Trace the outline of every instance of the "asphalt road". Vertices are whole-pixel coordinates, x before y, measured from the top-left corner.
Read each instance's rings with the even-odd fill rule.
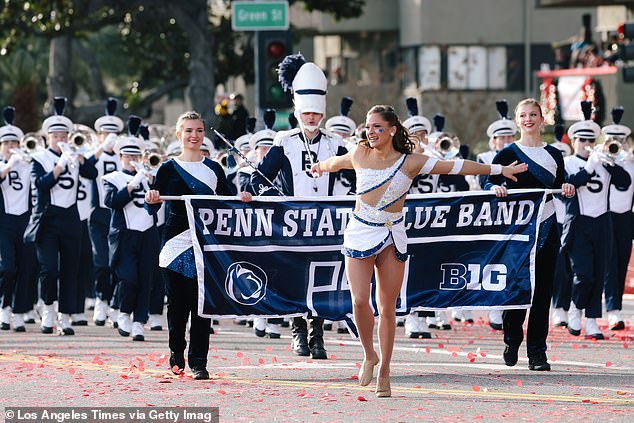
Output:
[[[625,305],[626,331],[610,332],[603,326],[607,341],[591,341],[569,335],[565,329],[553,329],[549,338],[549,357],[553,370],[549,372],[529,372],[526,358],[521,356],[517,366],[510,368],[502,363],[502,334],[489,328],[482,313],[476,313],[476,324],[454,323],[451,331],[433,331],[433,338],[414,340],[405,337],[403,329],[399,327],[392,368],[392,398],[375,398],[373,382],[369,387],[358,387],[356,377],[362,356],[359,344],[347,335],[325,332],[329,360],[313,360],[297,357],[290,352],[290,331],[284,328],[282,339],[257,338],[250,328],[234,324],[231,320],[222,320],[211,338],[208,368],[213,377],[207,381],[192,380],[188,370],[183,377],[172,376],[168,370],[167,332],[146,332],[146,342],[137,342],[119,336],[115,329],[91,326],[76,328],[76,335],[71,337],[39,334],[39,325],[27,325],[27,333],[0,332],[0,397],[4,407],[28,406],[39,407],[219,407],[221,422],[282,422],[459,421],[634,421],[634,299],[628,298]]]

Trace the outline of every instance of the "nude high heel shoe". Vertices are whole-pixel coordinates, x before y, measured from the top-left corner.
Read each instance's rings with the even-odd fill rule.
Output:
[[[375,393],[377,397],[391,397],[391,393],[390,378],[388,377],[382,377],[378,376],[377,381]]]
[[[373,378],[373,372],[375,367],[379,361],[378,356],[375,355],[375,358],[372,360],[364,360],[359,370],[358,378],[358,382],[360,386],[366,386],[370,384]]]

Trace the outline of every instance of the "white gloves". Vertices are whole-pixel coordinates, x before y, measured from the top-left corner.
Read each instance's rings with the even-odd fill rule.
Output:
[[[65,169],[67,165],[71,162],[71,158],[66,154],[62,154],[56,165],[60,166],[63,169]]]
[[[110,151],[114,148],[116,141],[118,137],[115,133],[111,133],[106,136],[105,140],[101,143],[100,147],[101,149],[106,151]]]
[[[591,153],[584,168],[587,172],[587,173],[591,174],[595,172],[601,165],[602,167],[602,161],[598,153]]]
[[[137,172],[133,178],[129,183],[129,185],[136,189],[136,188],[140,187],[139,186],[146,177],[144,173],[142,172]]]
[[[20,158],[17,154],[13,154],[8,161],[6,165],[6,168],[10,169],[14,167],[13,166],[21,160],[21,156]]]

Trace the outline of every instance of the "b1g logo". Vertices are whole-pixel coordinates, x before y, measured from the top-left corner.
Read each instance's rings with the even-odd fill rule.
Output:
[[[230,298],[236,302],[243,305],[254,305],[264,298],[266,293],[267,281],[267,274],[258,266],[248,262],[234,262],[227,270],[227,276],[225,282],[225,289]]]
[[[481,272],[481,264],[471,264],[465,265],[461,263],[445,263],[440,266],[443,273],[443,278],[438,287],[442,290],[474,290],[501,291],[506,288],[507,267],[503,264],[489,264],[485,265]]]

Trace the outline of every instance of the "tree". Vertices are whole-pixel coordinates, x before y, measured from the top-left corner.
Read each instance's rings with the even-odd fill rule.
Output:
[[[152,114],[152,104],[163,96],[181,96],[186,90],[194,109],[198,110],[209,123],[213,117],[213,102],[215,85],[231,76],[243,75],[248,81],[253,79],[253,53],[250,34],[231,32],[228,16],[214,16],[206,0],[190,0],[182,3],[169,0],[39,0],[28,1],[5,0],[0,7],[0,55],[9,57],[18,54],[21,44],[43,38],[50,42],[47,84],[47,97],[50,101],[54,95],[63,95],[71,99],[71,117],[78,122],[89,123],[103,113],[103,102],[108,95],[122,98],[129,111],[148,118]],[[303,2],[308,10],[321,10],[332,14],[338,19],[360,15],[364,1],[321,0]],[[226,8],[230,7],[230,1],[225,1]]]

